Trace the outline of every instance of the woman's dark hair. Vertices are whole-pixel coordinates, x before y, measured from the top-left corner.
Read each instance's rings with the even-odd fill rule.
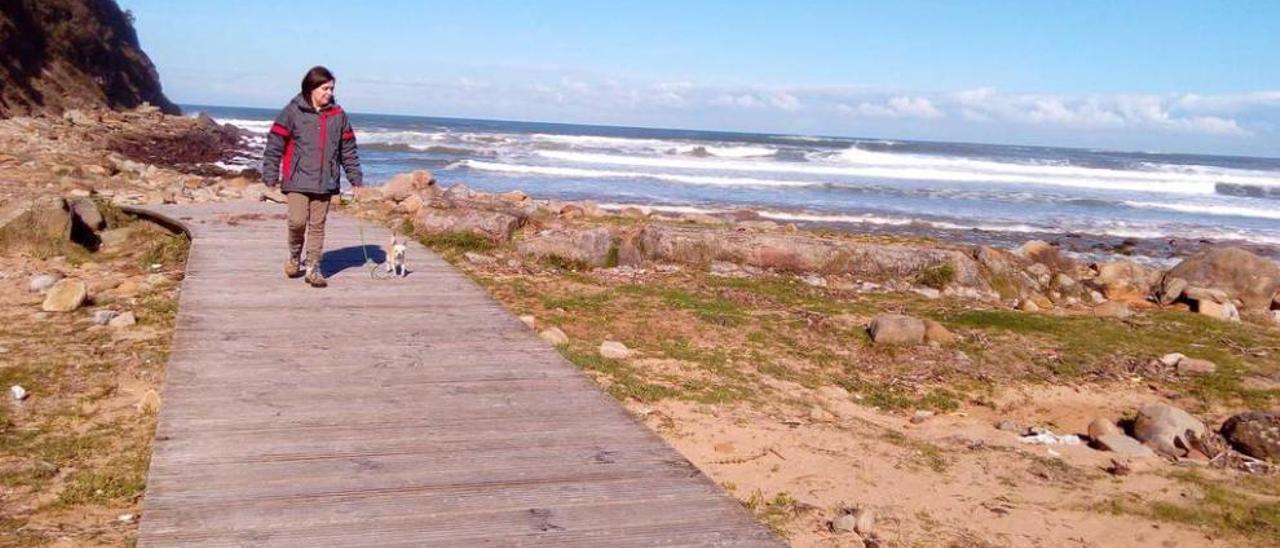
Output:
[[[301,86],[303,97],[309,99],[313,90],[328,82],[336,80],[329,70],[323,66],[313,66],[305,75],[302,81]]]

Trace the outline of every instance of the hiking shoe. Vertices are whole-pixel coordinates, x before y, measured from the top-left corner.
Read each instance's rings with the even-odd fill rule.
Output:
[[[311,287],[320,288],[327,287],[327,281],[320,272],[318,268],[308,268],[306,275],[305,280]]]
[[[297,278],[303,275],[302,265],[300,259],[293,257],[286,261],[284,268],[285,275],[289,278]]]

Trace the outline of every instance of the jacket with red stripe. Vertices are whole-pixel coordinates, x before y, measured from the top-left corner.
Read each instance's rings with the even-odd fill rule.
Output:
[[[269,132],[262,167],[263,181],[270,186],[280,184],[282,190],[321,194],[325,193],[334,194],[340,192],[340,166],[353,186],[362,186],[362,171],[359,160],[355,137],[346,113],[335,104],[318,111],[300,93],[279,114]]]

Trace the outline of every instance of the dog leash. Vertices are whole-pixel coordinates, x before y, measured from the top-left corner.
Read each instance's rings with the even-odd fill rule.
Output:
[[[367,269],[372,279],[379,280],[387,280],[393,277],[391,273],[383,271],[379,264],[373,261],[369,255],[363,229],[363,225],[359,225],[359,231],[361,243],[361,248],[365,261],[363,266]]]

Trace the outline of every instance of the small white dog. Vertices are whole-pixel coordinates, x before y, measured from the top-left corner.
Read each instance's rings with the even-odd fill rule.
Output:
[[[404,240],[399,236],[393,234],[389,243],[385,250],[386,256],[385,267],[387,272],[395,276],[402,277],[407,276],[406,256],[407,246]]]

